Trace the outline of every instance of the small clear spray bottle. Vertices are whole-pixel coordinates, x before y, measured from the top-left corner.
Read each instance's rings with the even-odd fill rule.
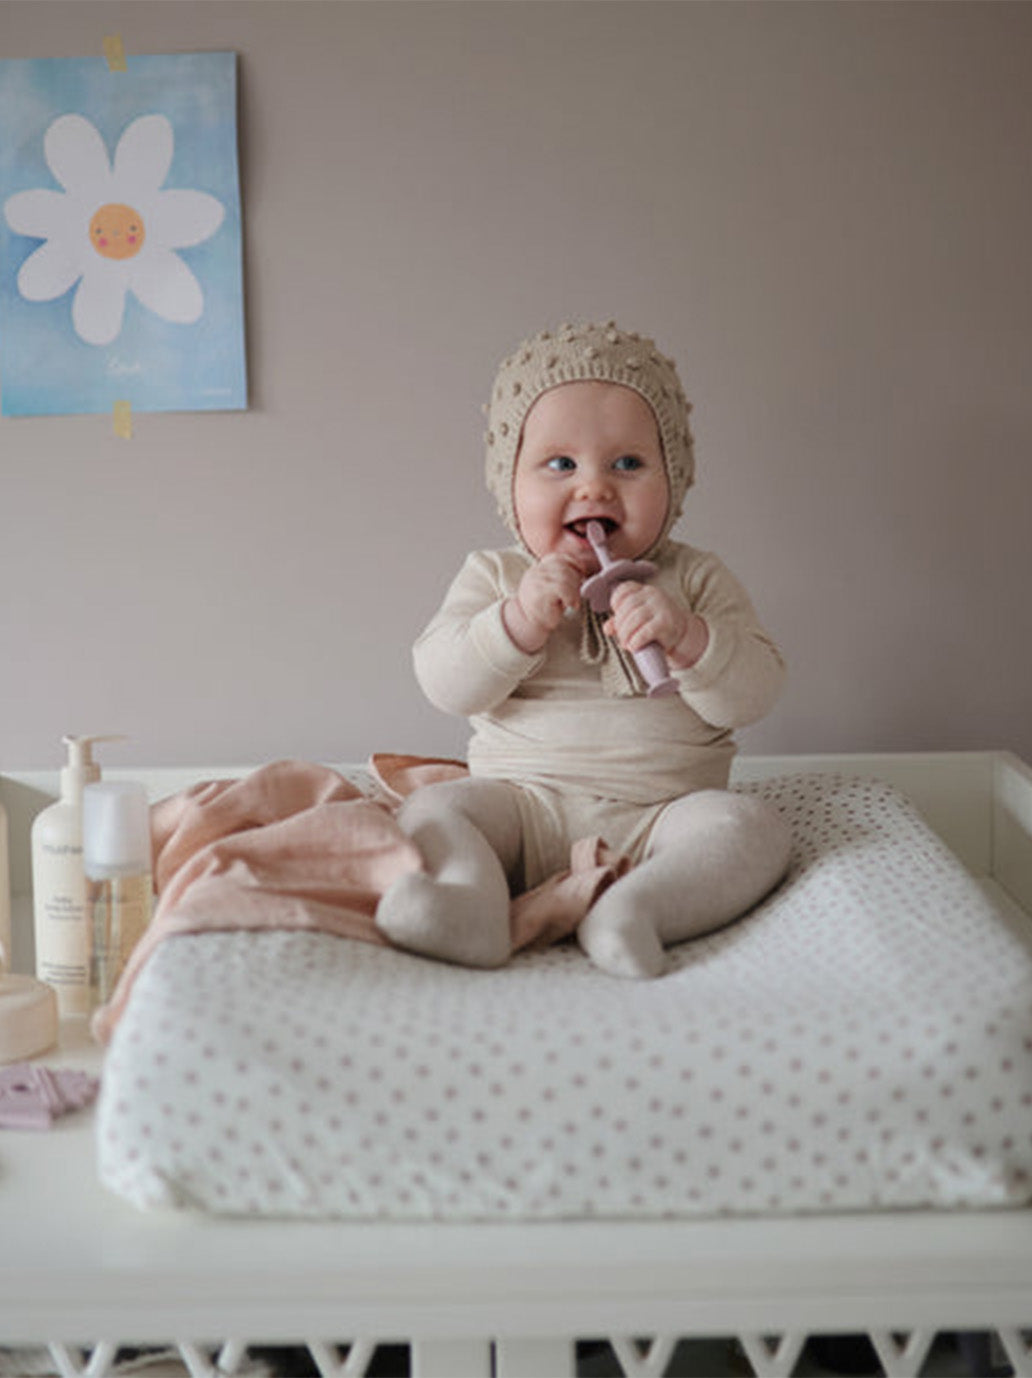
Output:
[[[90,967],[92,1000],[96,1006],[107,1003],[132,950],[150,922],[152,907],[152,881],[149,812],[145,788],[137,782],[105,782],[87,785],[83,793],[83,860],[87,890],[87,909],[90,925]]]

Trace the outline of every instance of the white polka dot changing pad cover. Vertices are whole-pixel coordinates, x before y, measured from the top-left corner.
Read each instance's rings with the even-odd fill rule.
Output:
[[[520,956],[498,972],[467,971],[388,949],[320,934],[232,932],[168,938],[143,970],[108,1052],[97,1124],[99,1171],[105,1185],[141,1208],[182,1207],[245,1215],[413,1219],[649,1218],[1016,1205],[1032,1200],[1032,939],[1020,920],[1001,913],[901,795],[874,780],[811,775],[750,785],[786,814],[796,836],[793,869],[777,891],[735,926],[672,950],[668,973],[653,981],[620,980],[595,971],[574,943]]]

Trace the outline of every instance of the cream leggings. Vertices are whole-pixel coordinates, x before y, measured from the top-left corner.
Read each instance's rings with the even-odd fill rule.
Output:
[[[662,973],[664,947],[711,931],[740,916],[777,884],[787,869],[791,846],[788,828],[780,814],[756,796],[721,790],[703,790],[680,797],[662,809],[649,834],[640,863],[603,893],[578,928],[578,940],[593,963],[613,975],[649,977]],[[499,780],[472,778],[423,787],[410,796],[398,814],[400,825],[421,851],[427,871],[402,877],[383,896],[376,915],[377,925],[397,946],[467,966],[498,967],[509,958],[509,904],[511,887],[522,885],[523,822],[518,788]]]

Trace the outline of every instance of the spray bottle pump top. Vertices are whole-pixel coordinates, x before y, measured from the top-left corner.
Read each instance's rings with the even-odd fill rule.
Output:
[[[83,856],[85,872],[90,878],[103,879],[121,875],[148,873],[151,869],[151,844],[148,802],[144,786],[138,782],[121,781],[92,784],[83,790]]]
[[[62,798],[80,792],[86,784],[98,781],[101,773],[99,765],[92,758],[93,743],[126,740],[122,735],[95,735],[81,736],[65,735],[61,740],[67,748],[67,761],[61,772],[60,780]]]

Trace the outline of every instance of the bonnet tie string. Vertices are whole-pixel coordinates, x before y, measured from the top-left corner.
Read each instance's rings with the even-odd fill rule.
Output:
[[[609,614],[597,614],[586,602],[582,607],[582,629],[579,653],[581,662],[599,667],[603,692],[608,697],[636,697],[645,695],[646,687],[631,656],[602,631],[602,627]]]

